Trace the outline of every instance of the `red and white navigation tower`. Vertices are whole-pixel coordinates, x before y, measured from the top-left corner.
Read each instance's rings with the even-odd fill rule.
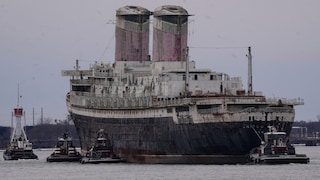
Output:
[[[18,90],[18,103],[12,114],[12,121],[15,116],[16,121],[16,125],[13,130],[11,136],[10,143],[7,148],[5,152],[3,154],[3,158],[6,160],[29,159],[37,159],[38,157],[34,154],[32,149],[32,145],[27,138],[27,137],[22,125],[22,117],[26,117],[22,107],[20,107],[19,102],[20,97],[19,94],[19,87]],[[13,120],[11,123],[12,127],[13,125]]]

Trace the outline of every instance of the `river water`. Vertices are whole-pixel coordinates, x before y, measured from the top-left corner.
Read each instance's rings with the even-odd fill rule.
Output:
[[[0,162],[0,179],[7,180],[25,179],[32,180],[42,179],[40,180],[50,179],[54,180],[59,179],[72,179],[76,180],[89,179],[122,179],[129,180],[133,179],[144,180],[154,179],[152,180],[175,179],[191,180],[202,179],[239,179],[243,180],[250,179],[311,179],[320,179],[320,146],[309,147],[303,146],[296,146],[296,153],[305,154],[311,159],[309,164],[264,165],[161,165],[139,164],[128,164],[124,163],[114,164],[91,164],[69,163],[47,163],[46,158],[53,151],[48,149],[34,150],[35,154],[37,154],[40,160],[30,160],[4,161],[2,156]],[[0,152],[1,156],[3,152]]]

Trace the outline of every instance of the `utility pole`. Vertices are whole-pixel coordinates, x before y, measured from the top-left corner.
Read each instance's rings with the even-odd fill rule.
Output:
[[[41,108],[41,126],[43,123],[43,108]]]
[[[33,109],[33,126],[35,125],[34,122],[35,116],[34,107]]]

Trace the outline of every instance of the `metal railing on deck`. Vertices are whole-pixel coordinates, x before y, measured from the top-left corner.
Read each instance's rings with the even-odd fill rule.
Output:
[[[304,105],[304,99],[300,98],[293,99],[279,98],[268,98],[267,101],[268,103],[275,104],[281,104],[279,103],[290,105]]]
[[[106,97],[102,95],[92,95],[91,93],[79,92],[72,92],[71,95],[71,103],[75,105],[82,106],[105,109],[122,108],[126,109],[127,108],[138,108],[155,107],[168,106],[187,105],[193,102],[192,101],[192,100],[188,98],[159,98],[159,99],[154,96],[136,97]]]

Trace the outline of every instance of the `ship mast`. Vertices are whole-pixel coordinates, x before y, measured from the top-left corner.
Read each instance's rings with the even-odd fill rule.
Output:
[[[251,47],[248,47],[248,56],[247,54],[248,60],[248,95],[252,95],[253,90],[252,89],[252,58],[251,51]]]
[[[76,59],[76,66],[75,67],[76,71],[79,71],[80,67],[79,65],[79,61],[80,60]]]
[[[76,66],[74,66],[74,67],[76,71],[76,75],[78,73],[80,68],[79,64],[79,60],[77,58],[76,61]],[[73,79],[76,77],[72,76],[72,80]],[[76,78],[77,80],[77,77]]]
[[[187,55],[186,60],[186,68],[185,77],[186,75],[185,80],[185,96],[189,96],[189,49],[187,46],[186,51],[186,57]]]

